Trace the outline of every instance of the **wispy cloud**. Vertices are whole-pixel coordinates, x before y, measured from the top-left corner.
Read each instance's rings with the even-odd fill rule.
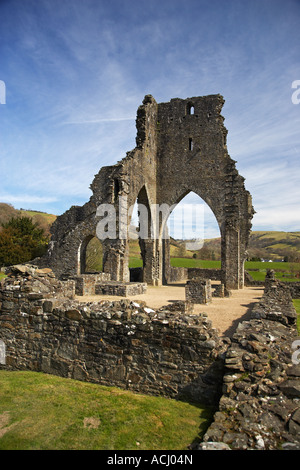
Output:
[[[299,48],[299,33],[300,6],[297,0],[254,0],[250,2],[186,0],[149,1],[144,0],[100,2],[95,0],[64,2],[57,0],[23,1],[11,0],[0,4],[2,25],[1,58],[1,79],[6,83],[6,104],[0,106],[0,168],[2,179],[2,196],[15,205],[42,204],[59,214],[73,204],[83,204],[90,196],[89,184],[102,166],[116,163],[134,147],[136,131],[134,123],[137,108],[146,94],[151,93],[158,102],[181,98],[217,93],[224,95],[226,102],[222,113],[228,130],[228,150],[241,174],[246,178],[246,188],[252,192],[255,210],[254,228],[274,221],[286,229],[297,224],[300,200],[299,190],[300,122],[300,105],[292,105],[292,81],[300,79]],[[218,227],[207,211],[205,230],[218,231]]]
[[[42,204],[46,204],[50,203],[57,202],[57,198],[52,197],[40,196],[36,196],[32,195],[24,194],[18,196],[13,194],[6,194],[0,193],[0,198],[1,202],[3,202],[13,204],[38,204],[38,205]]]
[[[104,122],[115,122],[128,121],[132,121],[136,118],[134,117],[121,117],[119,118],[101,118],[90,120],[69,121],[66,121],[65,124],[96,124]]]

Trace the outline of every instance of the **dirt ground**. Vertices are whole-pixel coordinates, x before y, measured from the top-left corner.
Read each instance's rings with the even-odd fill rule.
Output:
[[[246,287],[243,289],[231,291],[232,295],[226,298],[219,298],[213,297],[211,303],[206,305],[200,304],[195,304],[194,313],[206,313],[208,317],[212,322],[212,326],[218,330],[220,335],[225,336],[231,336],[240,321],[249,319],[250,313],[253,307],[260,299],[263,293],[264,289],[260,287]],[[178,300],[185,300],[185,289],[184,284],[178,284],[156,287],[148,286],[146,294],[135,296],[129,296],[128,298],[135,301],[145,301],[148,307],[155,309],[169,304]],[[105,300],[120,300],[122,297],[108,296],[77,296],[76,299],[83,302]]]

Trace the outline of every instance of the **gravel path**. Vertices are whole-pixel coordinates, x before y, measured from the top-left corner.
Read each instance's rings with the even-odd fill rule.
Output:
[[[247,320],[253,307],[260,299],[264,291],[262,287],[245,287],[244,289],[238,290],[232,290],[232,296],[225,298],[219,298],[213,297],[212,301],[209,305],[195,304],[195,313],[206,313],[208,318],[212,320],[212,326],[218,329],[220,335],[227,336],[231,336],[240,321]],[[137,302],[140,300],[145,301],[148,307],[155,309],[166,305],[178,300],[185,300],[185,289],[184,284],[172,284],[174,285],[156,287],[148,286],[146,294],[135,296],[129,296],[128,298]],[[112,296],[77,296],[76,299],[83,302],[105,300],[120,300],[122,297]]]

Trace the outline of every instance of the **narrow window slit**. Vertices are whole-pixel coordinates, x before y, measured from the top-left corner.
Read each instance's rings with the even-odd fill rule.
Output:
[[[193,104],[189,104],[187,107],[187,114],[190,115],[194,115],[195,110]]]

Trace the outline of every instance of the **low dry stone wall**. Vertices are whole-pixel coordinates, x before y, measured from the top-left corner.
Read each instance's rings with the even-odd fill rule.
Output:
[[[205,268],[187,268],[187,275],[189,280],[196,279],[208,279],[222,281],[224,276],[223,277],[223,272],[221,269]]]
[[[205,314],[194,315],[190,302],[179,302],[154,311],[141,302],[125,300],[85,303],[74,300],[75,281],[57,281],[51,270],[20,266],[12,269],[9,277],[0,282],[0,345],[6,356],[0,368],[11,370],[33,370],[96,383],[130,389],[134,391],[177,398],[187,398],[209,405],[214,405],[218,410],[201,443],[193,447],[199,449],[251,450],[300,449],[300,339],[297,335],[296,316],[289,287],[275,280],[271,273],[267,275],[264,295],[253,311],[250,320],[241,322],[231,338],[220,338]]]
[[[69,294],[69,284],[55,279],[50,271],[48,273],[37,270],[31,273],[19,271],[1,282],[0,297],[1,306],[0,323],[0,338],[6,347],[6,363],[0,367],[17,370],[33,370],[106,385],[122,387],[139,392],[172,397],[186,397],[208,404],[216,404],[220,396],[223,372],[223,362],[221,358],[224,344],[206,316],[188,314],[180,303],[154,311],[141,302],[132,302],[127,300],[84,303],[55,293],[54,284],[63,292],[63,285]],[[45,287],[39,291],[33,287],[41,284]]]
[[[300,364],[298,360],[300,356],[295,349],[296,345],[300,346],[300,339],[297,335],[296,323],[296,313],[293,307],[289,287],[276,281],[271,277],[267,278],[264,296],[253,312],[253,319],[241,322],[231,339],[231,343],[225,355],[225,371],[223,381],[223,393],[213,422],[207,431],[198,449],[244,450],[255,449],[262,450],[295,449],[300,450]]]
[[[109,281],[111,276],[107,273],[100,272],[102,273],[92,274],[83,274],[79,276],[75,276],[74,278],[75,282],[75,289],[76,295],[82,296],[85,295],[95,295],[95,286],[97,282]]]
[[[108,281],[106,282],[102,282],[96,283],[95,288],[95,294],[98,295],[121,296],[122,297],[130,296],[139,295],[146,293],[147,289],[147,283],[136,283],[112,281]]]
[[[168,281],[169,283],[181,281],[186,281],[186,280],[188,276],[188,269],[183,267],[176,267],[170,266],[168,270]]]
[[[288,284],[289,290],[290,288],[291,295],[293,299],[300,299],[300,282],[289,282]]]

